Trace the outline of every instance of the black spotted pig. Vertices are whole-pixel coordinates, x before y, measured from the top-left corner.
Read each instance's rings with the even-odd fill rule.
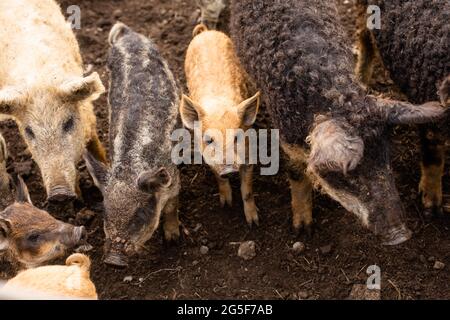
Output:
[[[153,42],[142,35],[133,31],[122,23],[117,23],[110,32],[109,41],[111,45],[108,65],[110,70],[111,80],[109,97],[110,111],[110,123],[111,167],[107,168],[86,153],[85,159],[89,170],[96,184],[104,195],[105,216],[104,227],[106,236],[105,263],[117,266],[127,266],[127,257],[137,252],[152,235],[159,225],[160,217],[164,215],[164,231],[166,240],[173,240],[179,238],[178,199],[180,181],[178,169],[171,159],[172,142],[169,137],[177,124],[179,97],[179,90],[172,73]]]
[[[78,227],[59,221],[46,212],[35,207],[31,202],[27,187],[20,177],[14,176],[12,180],[16,191],[16,201],[0,213],[0,253],[7,252],[13,259],[18,261],[28,268],[39,266],[46,262],[57,258],[63,255],[67,250],[85,242],[87,234],[84,227]]]

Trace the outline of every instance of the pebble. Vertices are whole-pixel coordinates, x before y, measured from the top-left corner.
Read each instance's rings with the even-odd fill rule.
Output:
[[[332,246],[331,245],[327,245],[325,246],[324,246],[320,248],[320,252],[324,255],[326,255],[330,253],[331,253],[332,249]]]
[[[240,244],[238,251],[238,256],[243,259],[245,260],[249,260],[253,259],[256,255],[256,245],[254,241],[247,241]]]
[[[305,250],[305,245],[301,242],[296,242],[294,243],[292,248],[294,252],[298,254],[301,253]]]
[[[204,255],[208,254],[209,250],[210,249],[206,246],[201,246],[200,248],[200,252],[203,256]]]
[[[435,263],[433,267],[436,270],[441,270],[445,268],[445,264],[443,262],[439,261],[435,261]]]
[[[130,282],[134,279],[133,278],[132,276],[126,276],[125,278],[124,276],[123,282],[129,283]]]
[[[304,291],[299,291],[297,295],[298,299],[303,300],[308,298],[309,296],[308,292]]]

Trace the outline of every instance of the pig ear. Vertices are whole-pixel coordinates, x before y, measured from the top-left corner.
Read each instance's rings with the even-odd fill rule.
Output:
[[[345,175],[349,171],[354,170],[364,155],[364,142],[360,137],[352,134],[344,128],[350,127],[347,124],[338,122],[334,120],[328,120],[318,124],[314,129],[308,138],[308,142],[312,145],[308,163],[308,169],[315,171],[320,171],[324,170],[328,171],[341,172]]]
[[[12,115],[13,116],[21,112],[24,107],[25,109],[26,103],[26,95],[22,92],[16,88],[12,87],[7,87],[0,90],[0,114]]]
[[[257,92],[255,95],[239,104],[238,107],[238,113],[242,120],[242,123],[246,126],[252,126],[255,121],[259,110],[260,102],[260,92]]]
[[[390,124],[422,124],[438,120],[444,116],[446,109],[437,102],[428,102],[421,105],[415,105],[407,102],[394,100],[377,98],[376,101],[377,109],[376,113],[381,113],[382,117]]]
[[[71,101],[79,101],[88,100],[93,101],[99,98],[99,96],[105,92],[105,88],[97,72],[95,72],[90,75],[83,78],[79,78],[72,80],[66,82],[61,85],[59,89],[62,96],[64,100]]]
[[[108,176],[108,167],[106,166],[101,162],[96,159],[89,151],[85,151],[83,155],[87,168],[90,174],[93,179],[95,184],[103,194],[104,188],[106,184]]]
[[[26,185],[21,176],[15,174],[11,176],[16,190],[15,201],[21,203],[28,203],[32,204],[32,203],[27,185]]]
[[[187,96],[183,94],[182,97],[180,108],[180,113],[183,124],[189,129],[194,129],[194,123],[199,120],[201,116],[203,116],[204,112],[202,107]]]
[[[7,250],[9,245],[8,239],[12,229],[11,230],[11,225],[10,221],[4,218],[0,217],[0,252]]]
[[[170,186],[172,182],[172,178],[166,168],[159,168],[156,172],[152,171],[146,171],[140,174],[139,179],[138,177],[137,183],[138,187],[141,191],[149,193],[157,191],[162,188],[166,188]]]

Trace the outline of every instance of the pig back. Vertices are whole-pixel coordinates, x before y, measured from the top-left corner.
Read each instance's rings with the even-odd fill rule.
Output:
[[[110,111],[110,127],[111,159],[113,163],[124,160],[132,153],[137,162],[146,159],[151,162],[157,158],[164,159],[170,159],[171,144],[170,136],[177,123],[179,99],[179,91],[173,75],[164,59],[153,41],[133,31],[121,23],[119,34],[112,39],[108,62],[111,78],[109,97]]]
[[[345,102],[354,94],[361,94],[361,89],[355,83],[353,77],[353,65],[350,41],[338,20],[337,9],[334,1],[317,1],[295,0],[280,1],[234,0],[231,4],[231,35],[242,63],[246,70],[262,90],[275,126],[279,128],[284,142],[295,144],[303,144],[316,113],[341,111]]]

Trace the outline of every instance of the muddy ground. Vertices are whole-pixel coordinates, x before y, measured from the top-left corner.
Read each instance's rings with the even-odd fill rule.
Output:
[[[315,232],[310,240],[303,235],[297,237],[292,233],[289,189],[283,172],[275,177],[255,177],[256,200],[260,210],[261,226],[249,230],[245,222],[237,181],[233,182],[235,203],[232,209],[220,209],[216,184],[212,173],[204,166],[181,167],[183,184],[180,212],[182,223],[189,233],[178,246],[166,246],[159,231],[148,243],[146,251],[140,256],[132,259],[128,270],[115,269],[102,263],[103,243],[101,195],[93,185],[81,162],[80,167],[83,171],[81,180],[84,202],[76,204],[76,211],[87,208],[97,214],[91,219],[76,219],[75,213],[59,212],[55,214],[67,221],[85,224],[90,234],[89,239],[94,248],[89,254],[93,260],[92,275],[101,299],[344,299],[348,297],[353,285],[365,283],[367,278],[366,268],[374,264],[380,266],[382,274],[382,299],[450,299],[450,218],[424,222],[420,215],[420,200],[417,190],[419,175],[419,158],[417,134],[414,127],[397,129],[394,137],[393,156],[397,182],[407,214],[407,224],[415,233],[411,240],[397,247],[383,247],[352,215],[326,196],[316,193],[314,197]],[[76,32],[85,63],[93,65],[94,70],[99,71],[104,82],[108,83],[106,64],[108,32],[113,24],[118,19],[155,40],[168,60],[181,85],[184,86],[183,59],[194,26],[199,16],[193,0],[61,0],[63,10],[74,3],[81,6],[82,28]],[[45,194],[37,167],[31,160],[13,122],[0,123],[0,131],[5,135],[11,155],[9,170],[23,173],[32,193],[32,198],[38,207],[46,207]],[[106,145],[108,128],[106,96],[95,103],[100,136]],[[257,246],[257,255],[253,260],[243,261],[237,255],[238,243],[246,240],[254,240]],[[374,84],[374,88],[390,93],[393,87],[379,67]],[[351,1],[343,1],[341,9],[350,33],[355,16]],[[14,267],[4,261],[0,266],[0,278],[13,276]],[[306,250],[300,254],[294,254],[291,248],[295,241],[305,242]],[[436,260],[446,264],[443,270],[433,269]],[[219,27],[226,32],[227,12]],[[449,192],[448,168],[443,191]],[[210,251],[202,256],[199,248],[205,244]]]

